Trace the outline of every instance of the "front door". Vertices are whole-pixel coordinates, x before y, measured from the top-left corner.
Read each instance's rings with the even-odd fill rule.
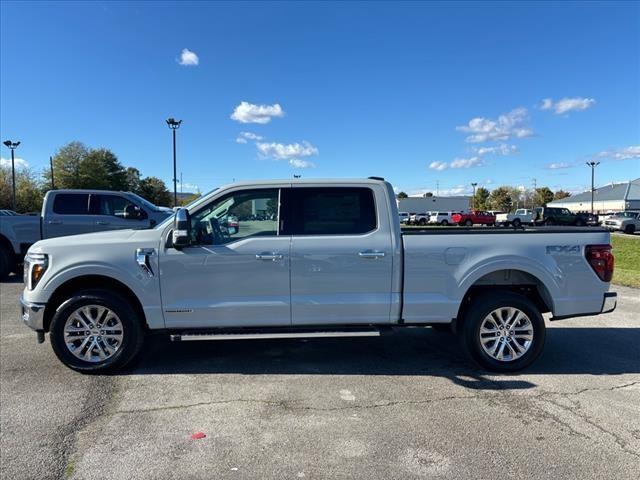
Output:
[[[290,237],[279,234],[279,210],[280,188],[262,189],[239,189],[221,196],[191,212],[192,245],[179,250],[167,248],[160,260],[162,300],[166,326],[170,328],[198,328],[272,326],[287,326],[291,325],[289,272],[290,258]]]
[[[310,187],[302,185],[295,185],[287,194],[287,202],[290,206],[288,224],[284,231],[292,234],[291,273],[292,322],[294,326],[307,325],[388,323],[390,318],[393,260],[389,215],[384,204],[376,207],[372,188],[359,186],[329,187]]]
[[[101,231],[123,229],[144,229],[150,227],[150,222],[145,211],[137,205],[126,196],[113,193],[115,194],[92,194],[90,202],[90,212],[94,216],[93,221],[95,225],[95,231]],[[141,218],[127,218],[129,210],[133,207],[137,208],[137,212],[141,212]]]

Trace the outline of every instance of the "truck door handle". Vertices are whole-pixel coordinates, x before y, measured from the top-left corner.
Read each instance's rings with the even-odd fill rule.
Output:
[[[269,261],[267,260],[273,261],[280,260],[283,258],[283,254],[274,252],[262,252],[258,254],[256,254],[256,259],[260,260]]]
[[[365,251],[363,251],[358,253],[358,254],[361,258],[374,259],[381,258],[385,256],[385,252],[377,252],[369,250]]]
[[[62,221],[58,220],[50,220],[46,223],[53,225],[57,225],[62,224]]]
[[[97,223],[95,224],[100,225],[109,225],[110,223],[111,222],[99,220],[95,222]]]

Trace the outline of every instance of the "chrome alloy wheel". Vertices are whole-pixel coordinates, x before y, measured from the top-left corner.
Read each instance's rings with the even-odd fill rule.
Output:
[[[86,305],[75,310],[67,319],[64,328],[64,342],[71,353],[81,360],[94,363],[106,360],[113,356],[122,345],[123,337],[123,326],[121,321],[113,311],[101,305]]]
[[[490,312],[482,321],[479,332],[480,340],[483,350],[491,357],[500,361],[507,362],[516,360],[524,355],[529,349],[533,341],[534,332],[532,322],[524,312],[514,307],[501,307]]]

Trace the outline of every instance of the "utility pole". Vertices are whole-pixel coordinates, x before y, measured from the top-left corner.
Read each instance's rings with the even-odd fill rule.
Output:
[[[50,157],[50,164],[51,182],[51,188],[52,190],[55,189],[54,174],[53,163],[53,159],[51,155]]]
[[[593,216],[594,212],[594,177],[595,167],[596,167],[601,163],[599,162],[592,161],[590,162],[586,162],[586,165],[590,167],[591,169],[591,213]]]
[[[6,146],[11,150],[11,156],[12,178],[12,208],[15,212],[16,208],[16,190],[15,169],[15,165],[14,150],[20,145],[21,141],[15,142],[8,140],[2,143]]]
[[[166,120],[167,124],[172,131],[173,137],[173,174],[174,196],[174,206],[177,206],[177,181],[176,158],[176,131],[180,126],[183,120],[176,120],[171,117]]]
[[[477,182],[474,182],[470,184],[473,188],[473,195],[472,200],[473,210],[477,209],[476,208],[476,190]]]

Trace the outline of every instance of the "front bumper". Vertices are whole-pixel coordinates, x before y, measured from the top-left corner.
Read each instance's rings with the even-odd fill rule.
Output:
[[[21,308],[21,317],[24,323],[30,328],[36,331],[44,331],[44,320],[45,304],[40,304],[27,302],[21,296],[20,300]]]

